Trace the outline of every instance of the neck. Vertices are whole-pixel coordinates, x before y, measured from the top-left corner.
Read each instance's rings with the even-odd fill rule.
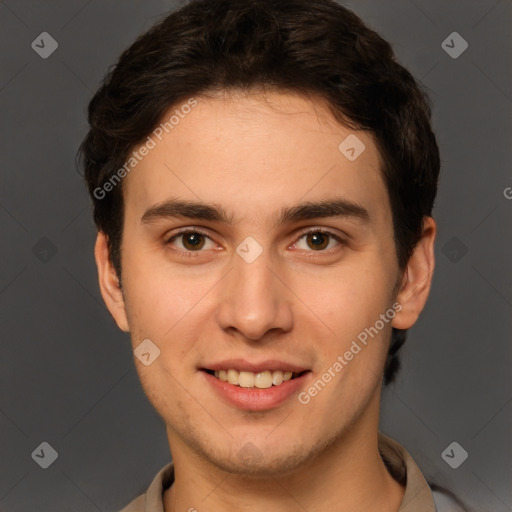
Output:
[[[259,512],[269,510],[276,512],[287,512],[291,510],[324,511],[329,509],[344,512],[356,510],[365,511],[398,512],[405,489],[391,477],[378,451],[378,414],[372,418],[362,417],[330,445],[298,468],[278,477],[258,478],[226,472],[173,437],[172,450],[175,469],[175,482],[164,494],[165,512],[190,511],[207,509],[211,512]]]

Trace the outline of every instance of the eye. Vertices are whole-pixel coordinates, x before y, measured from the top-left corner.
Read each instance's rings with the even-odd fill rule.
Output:
[[[306,250],[311,249],[315,252],[324,252],[328,249],[332,248],[331,242],[336,241],[338,245],[343,245],[343,240],[337,235],[328,231],[320,229],[314,229],[303,233],[299,236],[299,241],[294,244],[293,247]],[[304,239],[306,246],[305,248],[299,246],[301,239]]]
[[[186,256],[194,256],[198,253],[203,252],[202,249],[215,249],[216,245],[213,241],[207,234],[195,229],[188,228],[173,235],[165,241],[165,245],[176,246],[176,251]],[[315,228],[300,234],[298,241],[293,244],[294,248],[305,250],[309,252],[327,252],[327,250],[332,249],[333,243],[336,242],[338,246],[344,243],[342,239],[334,233],[319,228]],[[300,245],[303,238],[306,245],[306,247]]]
[[[177,250],[186,253],[201,252],[201,249],[215,248],[215,245],[208,235],[199,231],[188,228],[188,229],[175,234],[166,241],[166,245],[174,245],[175,240],[180,240]],[[208,247],[208,241],[213,246]]]

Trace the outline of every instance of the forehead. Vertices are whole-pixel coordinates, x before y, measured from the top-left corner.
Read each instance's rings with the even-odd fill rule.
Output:
[[[163,118],[160,130],[151,134],[152,147],[125,179],[123,190],[126,208],[141,215],[150,207],[175,197],[224,206],[234,223],[264,218],[267,213],[269,223],[275,222],[277,212],[285,205],[343,197],[366,208],[372,216],[388,217],[389,203],[380,168],[380,157],[371,134],[353,130],[337,122],[322,101],[302,97],[296,94],[277,92],[262,94],[224,92],[214,97],[195,97],[194,103],[186,100],[170,109]]]

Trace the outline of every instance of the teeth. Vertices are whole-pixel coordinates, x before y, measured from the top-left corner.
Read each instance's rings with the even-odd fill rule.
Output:
[[[254,383],[255,387],[263,389],[268,388],[270,388],[273,384],[273,380],[272,373],[269,371],[266,371],[259,373],[255,376]]]
[[[227,382],[234,385],[238,385],[239,383],[239,373],[237,370],[233,369],[229,369],[227,372]]]
[[[284,381],[283,376],[283,372],[281,371],[276,371],[272,373],[272,384],[275,385],[280,385]]]
[[[215,370],[214,375],[222,381],[245,388],[252,388],[254,387],[264,389],[279,385],[297,375],[292,373],[291,371],[285,372],[279,371],[281,370],[273,371],[268,370],[256,374],[252,372],[243,371],[239,371],[235,369],[230,369],[226,370]]]
[[[250,372],[242,371],[239,373],[238,384],[240,387],[249,388],[254,387],[255,377],[254,373]]]

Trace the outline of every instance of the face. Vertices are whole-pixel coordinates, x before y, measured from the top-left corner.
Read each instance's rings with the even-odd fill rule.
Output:
[[[185,447],[209,462],[231,471],[269,474],[291,470],[336,441],[352,425],[377,419],[376,403],[392,325],[402,327],[395,288],[400,276],[394,243],[390,203],[380,170],[380,157],[370,134],[350,130],[336,122],[320,102],[285,93],[245,94],[231,92],[216,97],[196,98],[197,105],[160,139],[123,182],[125,213],[122,247],[122,299],[101,290],[119,327],[130,332],[134,350],[147,338],[160,352],[148,366],[135,359],[143,390],[166,423],[171,449]],[[340,143],[354,134],[365,147],[354,161],[351,149],[339,150]],[[200,203],[204,208],[189,208],[186,203]]]

